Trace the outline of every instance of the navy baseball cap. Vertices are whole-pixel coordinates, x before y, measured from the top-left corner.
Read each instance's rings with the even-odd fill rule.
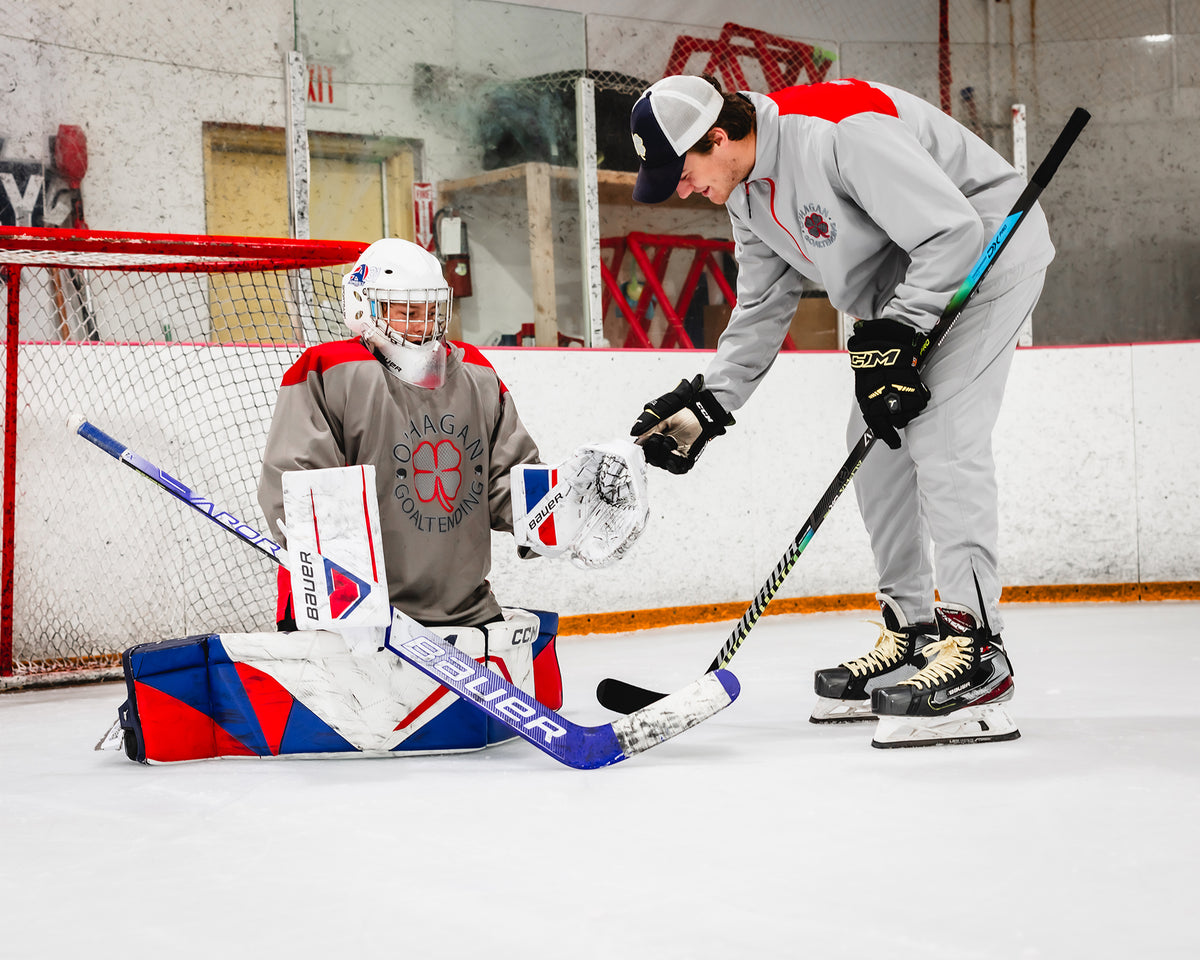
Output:
[[[669,76],[655,83],[642,94],[631,111],[631,132],[635,148],[642,161],[633,191],[633,200],[644,203],[659,203],[669,199],[679,185],[687,151],[703,137],[716,121],[723,104],[723,96],[708,80],[697,76]]]

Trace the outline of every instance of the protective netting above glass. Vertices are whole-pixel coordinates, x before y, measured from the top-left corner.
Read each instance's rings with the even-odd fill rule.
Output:
[[[653,209],[634,205],[629,194],[637,160],[628,138],[628,111],[644,87],[668,73],[709,71],[728,88],[760,90],[853,76],[898,85],[941,106],[1014,161],[1024,138],[1024,159],[1031,170],[1076,105],[1092,111],[1092,125],[1045,205],[1060,254],[1034,323],[1033,342],[1047,344],[1197,337],[1194,212],[1200,188],[1200,7],[1175,0],[1014,0],[1010,2],[823,0],[805,4],[765,3],[735,15],[694,6],[694,22],[665,22],[625,4],[586,14],[488,2],[412,3],[353,2],[334,6],[310,1],[297,5],[297,43],[319,77],[329,77],[337,106],[309,103],[310,126],[407,137],[420,142],[418,181],[431,184],[439,227],[449,223],[458,245],[465,227],[472,293],[461,301],[461,334],[480,343],[517,342],[539,314],[551,313],[561,342],[587,340],[580,206],[575,85],[581,76],[593,83],[603,264],[610,265],[612,245],[634,233],[728,240],[725,214],[698,199]],[[724,300],[713,282],[685,292],[689,267],[677,257],[661,276],[668,299],[694,293],[715,311]],[[605,289],[603,342],[634,345],[614,290]],[[664,343],[664,310],[640,311],[628,304],[653,345]],[[638,295],[647,279],[626,257],[612,287]],[[1013,138],[1013,106],[1024,107],[1025,129]],[[693,332],[700,332],[702,308],[692,298]],[[713,346],[698,334],[692,345]]]

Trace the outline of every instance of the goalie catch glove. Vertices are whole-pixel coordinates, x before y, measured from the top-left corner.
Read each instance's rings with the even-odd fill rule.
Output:
[[[917,351],[925,336],[912,327],[893,319],[857,321],[847,345],[855,378],[855,393],[865,421],[876,437],[883,440],[891,449],[898,449],[901,442],[898,430],[916,417],[927,405],[930,395],[916,368]]]
[[[682,380],[674,390],[648,403],[632,427],[631,434],[642,448],[647,462],[674,474],[683,474],[689,471],[710,439],[725,434],[725,428],[736,422],[704,386],[703,375],[697,375],[690,381]]]
[[[649,516],[645,461],[641,449],[626,439],[611,443],[584,445],[561,465],[523,464],[512,467],[513,532],[518,545],[548,558],[564,556],[578,568],[599,568],[622,558],[641,535]]]

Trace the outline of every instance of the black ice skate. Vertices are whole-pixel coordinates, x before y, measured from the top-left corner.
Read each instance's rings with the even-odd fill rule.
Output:
[[[927,662],[920,652],[923,647],[936,639],[936,626],[928,622],[909,625],[898,605],[887,595],[877,594],[884,620],[874,649],[864,656],[837,666],[816,671],[814,684],[818,699],[809,720],[814,723],[833,723],[876,719],[870,704],[871,692],[878,687],[896,683],[916,673]]]
[[[961,743],[1015,739],[1021,735],[1001,704],[1013,697],[1012,669],[999,636],[992,633],[969,608],[944,603],[934,610],[940,638],[923,649],[930,661],[919,672],[894,685],[877,687],[871,694],[872,707],[879,719],[872,745],[878,747],[921,746],[942,743]]]

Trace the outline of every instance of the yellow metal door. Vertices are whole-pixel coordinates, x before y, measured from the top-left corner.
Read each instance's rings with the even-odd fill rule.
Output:
[[[316,239],[372,241],[387,235],[413,239],[412,184],[414,177],[413,145],[402,140],[310,134],[310,235]],[[283,130],[208,125],[204,130],[206,210],[207,232],[212,235],[286,237],[289,233],[287,178]],[[302,338],[287,274],[261,274],[213,275],[210,281],[211,339],[215,342],[295,342]],[[325,318],[341,315],[339,305],[330,300],[340,288],[341,271],[335,267],[313,271],[313,288],[319,296],[313,319],[320,327]]]

